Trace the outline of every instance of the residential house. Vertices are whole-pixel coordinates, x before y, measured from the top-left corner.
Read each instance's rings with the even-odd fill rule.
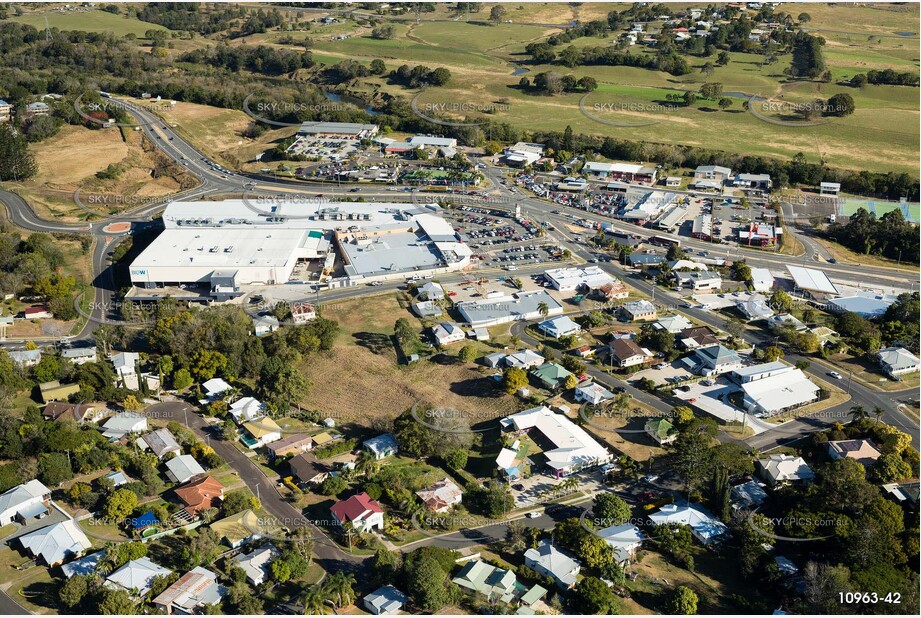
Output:
[[[311,450],[314,443],[311,436],[304,434],[295,434],[269,444],[266,448],[272,457],[280,457],[298,454]]]
[[[228,411],[238,425],[261,418],[265,416],[265,405],[257,399],[248,396],[241,398],[230,405]]]
[[[545,358],[533,351],[528,349],[523,349],[516,352],[509,354],[504,357],[504,366],[521,368],[526,370],[541,366],[545,363]]]
[[[119,440],[128,435],[138,433],[146,432],[148,429],[147,417],[133,412],[119,412],[108,419],[102,424],[103,432],[103,436],[114,442]]]
[[[291,458],[288,463],[293,474],[300,482],[311,485],[316,485],[322,483],[329,476],[330,468],[326,465],[317,461],[315,457],[309,453],[304,453]]]
[[[127,376],[131,376],[136,375],[138,367],[140,363],[140,354],[132,352],[120,352],[109,356],[118,377],[123,379]]]
[[[156,578],[170,575],[172,571],[157,564],[146,557],[132,560],[110,574],[106,579],[104,585],[109,588],[117,590],[125,590],[137,598],[145,596],[149,592],[153,582]]]
[[[638,345],[633,339],[625,338],[613,338],[607,346],[608,358],[607,365],[625,368],[641,365],[652,357],[652,353],[648,350]]]
[[[40,362],[42,355],[40,350],[36,349],[34,350],[17,350],[9,351],[8,354],[9,358],[20,368],[28,368],[36,366]]]
[[[813,383],[803,371],[797,368],[792,369],[757,380],[750,381],[742,384],[743,396],[743,404],[748,411],[758,415],[773,415],[792,410],[819,400],[821,388]]]
[[[912,373],[917,373],[921,368],[921,359],[906,349],[901,347],[889,347],[880,350],[876,357],[884,373],[893,379],[899,379],[900,376]]]
[[[678,524],[690,526],[694,538],[702,544],[707,546],[720,541],[729,531],[728,527],[699,504],[681,501],[663,506],[659,511],[650,515],[649,518],[654,525]]]
[[[253,586],[259,586],[270,578],[270,563],[281,554],[272,544],[267,544],[247,554],[240,554],[234,557],[237,566],[243,569],[246,574],[246,578],[248,583]]]
[[[775,315],[766,320],[768,326],[775,329],[792,328],[798,332],[804,332],[809,328],[801,321],[791,314],[784,313]]]
[[[186,484],[176,489],[175,493],[185,506],[184,510],[192,516],[196,516],[202,511],[218,506],[223,498],[225,488],[215,477],[208,475],[204,475],[194,478]]]
[[[61,351],[61,358],[69,360],[76,365],[81,365],[90,362],[95,362],[97,359],[97,349],[94,345],[93,347],[86,347],[66,348]]]
[[[704,326],[683,329],[676,337],[676,341],[679,347],[688,350],[693,350],[698,348],[711,346],[719,343],[719,341],[710,329]]]
[[[664,445],[674,442],[677,438],[679,433],[672,423],[664,419],[651,419],[645,423],[644,430],[654,441],[660,445]]]
[[[420,300],[424,300],[433,301],[443,299],[445,298],[445,293],[443,288],[439,283],[433,282],[427,282],[416,289],[416,293]]]
[[[677,334],[684,330],[692,327],[693,325],[688,319],[681,315],[676,314],[660,317],[657,321],[653,323],[653,329],[661,331],[665,331],[673,334]]]
[[[581,470],[608,463],[613,459],[613,455],[593,438],[581,427],[564,415],[555,413],[545,406],[540,406],[516,413],[501,420],[500,425],[503,431],[518,434],[528,433],[542,448],[547,467],[559,478]]]
[[[115,488],[128,484],[130,480],[123,470],[119,469],[105,475],[105,478],[113,484],[111,485]]]
[[[199,475],[203,475],[205,471],[192,455],[179,455],[166,462],[167,476],[170,480],[176,483],[183,484],[189,481]]]
[[[282,429],[274,420],[268,417],[264,417],[253,421],[243,423],[242,428],[249,434],[249,438],[243,437],[242,442],[251,449],[260,448],[270,443],[281,439]]]
[[[0,495],[0,527],[5,526],[15,521],[24,521],[43,512],[47,514],[50,501],[51,490],[37,480],[33,480],[12,488]]]
[[[170,455],[179,455],[181,452],[181,448],[172,433],[166,428],[160,428],[152,432],[144,435],[138,438],[138,445],[144,449],[148,449],[161,460]]]
[[[310,321],[314,320],[317,316],[315,308],[311,303],[301,303],[300,304],[296,304],[291,307],[292,319],[295,325],[300,325],[305,324]]]
[[[605,284],[597,288],[596,294],[606,301],[625,299],[629,297],[629,289],[622,281],[614,279],[616,280],[614,282]]]
[[[600,530],[596,533],[614,550],[615,557],[618,563],[624,565],[635,560],[637,550],[641,547],[644,537],[638,527],[629,523],[614,525]]]
[[[12,108],[11,104],[4,100],[0,98],[0,122],[9,122],[12,112]]]
[[[378,502],[370,498],[367,493],[362,492],[334,504],[330,509],[333,516],[340,525],[351,523],[354,528],[363,532],[368,532],[376,528],[382,531],[384,524],[384,515],[383,510]]]
[[[404,594],[392,585],[387,585],[379,588],[372,593],[365,596],[363,600],[364,607],[370,612],[375,615],[380,615],[395,614],[400,611],[403,606],[408,600]]]
[[[503,352],[496,352],[485,355],[482,359],[481,363],[490,368],[498,368],[505,360],[507,355]],[[542,364],[543,360],[539,363]]]
[[[399,444],[393,434],[388,433],[366,440],[363,444],[364,448],[371,452],[377,461],[396,454],[399,449]]]
[[[76,575],[86,576],[96,574],[100,562],[105,558],[105,551],[101,550],[71,561],[61,566],[62,573],[67,580]]]
[[[481,560],[471,560],[465,564],[458,574],[451,581],[462,588],[482,594],[489,600],[510,603],[519,595],[525,591],[524,586],[519,583],[513,571],[499,568]]]
[[[35,306],[23,309],[23,319],[49,319],[53,318],[53,314],[47,306],[42,305],[40,306]]]
[[[411,307],[414,313],[421,318],[435,318],[440,317],[443,313],[442,307],[435,301],[426,300],[428,301],[418,301],[411,304]]]
[[[206,403],[217,400],[227,393],[231,392],[233,388],[231,385],[221,378],[212,378],[202,384],[202,387],[205,394],[205,399],[200,403]]]
[[[856,439],[852,440],[830,441],[826,444],[829,456],[834,460],[847,458],[857,461],[866,467],[871,467],[881,455],[881,454],[870,440]]]
[[[65,400],[74,395],[80,392],[80,386],[77,384],[62,384],[57,380],[39,384],[40,395],[43,403],[47,403],[53,401]]]
[[[680,360],[690,371],[698,375],[709,376],[718,375],[742,368],[743,364],[740,356],[734,351],[719,344],[697,349],[689,356]]]
[[[530,371],[530,375],[545,388],[549,390],[555,390],[564,386],[568,378],[573,374],[560,365],[555,363],[546,363]]]
[[[578,574],[581,566],[580,562],[553,546],[551,541],[544,539],[537,548],[529,548],[524,554],[525,565],[542,575],[552,578],[562,589],[569,589],[575,586]]]
[[[637,321],[657,320],[657,311],[655,305],[649,301],[644,300],[626,302],[621,308],[622,313],[627,320],[632,322]]]
[[[68,559],[81,556],[92,544],[76,522],[72,518],[68,520],[51,525],[19,537],[18,539],[24,549],[33,557],[40,560],[50,568],[61,564]]]
[[[273,315],[265,314],[267,315],[259,315],[251,317],[255,336],[260,337],[267,334],[275,332],[280,328],[279,320]]]
[[[167,614],[173,614],[192,615],[202,613],[205,607],[218,604],[226,593],[226,589],[218,583],[216,574],[202,567],[198,566],[182,576],[159,595],[152,600],[154,607],[163,611]]]
[[[771,487],[792,482],[803,481],[811,481],[816,476],[803,458],[784,454],[774,454],[758,461],[762,476]]]
[[[40,101],[26,104],[26,115],[29,117],[46,116],[50,113],[51,109],[47,103]]]
[[[431,333],[437,346],[443,346],[462,341],[466,338],[466,335],[459,325],[448,322],[442,322],[431,328]]]
[[[440,513],[446,512],[456,505],[461,503],[463,492],[457,484],[446,476],[444,479],[438,481],[433,485],[425,489],[416,492],[416,494],[425,505],[427,509],[433,512]]]
[[[733,486],[730,491],[730,498],[734,509],[748,509],[760,506],[768,497],[763,484],[755,480],[748,480],[750,481]]]
[[[53,401],[44,406],[42,413],[43,419],[56,421],[73,420],[78,423],[95,422],[103,418],[107,411],[104,406],[96,404],[73,404],[65,402]]]
[[[537,325],[538,329],[546,335],[553,338],[559,338],[564,336],[575,335],[581,331],[581,327],[567,316],[559,316],[541,322]]]
[[[577,402],[582,402],[594,405],[598,405],[606,401],[613,399],[615,395],[603,386],[593,382],[591,383],[581,384],[576,387],[574,391],[574,397]]]
[[[774,312],[768,303],[768,299],[760,294],[753,293],[745,297],[740,299],[735,303],[735,307],[743,316],[747,321],[766,320],[773,316]]]
[[[211,523],[210,527],[218,536],[224,542],[234,549],[261,538],[261,534],[254,531],[260,529],[259,519],[252,509],[248,509]]]

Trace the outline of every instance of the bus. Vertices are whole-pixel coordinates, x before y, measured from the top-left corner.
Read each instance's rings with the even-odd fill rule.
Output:
[[[658,235],[654,235],[648,239],[649,244],[665,247],[675,246],[680,248],[681,245],[680,240],[674,239],[664,236]]]

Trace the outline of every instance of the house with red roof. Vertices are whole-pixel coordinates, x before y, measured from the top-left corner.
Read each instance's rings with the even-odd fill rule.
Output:
[[[49,306],[41,305],[25,308],[22,313],[23,313],[25,319],[49,319],[54,316],[48,307]]]
[[[375,528],[382,531],[384,523],[383,511],[381,505],[366,493],[362,492],[342,501],[338,502],[331,507],[331,512],[337,523],[341,526],[348,522],[355,528],[363,532],[368,532]]]
[[[185,509],[190,515],[195,516],[202,511],[213,507],[217,507],[223,497],[224,487],[218,480],[211,476],[202,475],[191,480],[183,486],[175,489],[176,496],[186,505]]]

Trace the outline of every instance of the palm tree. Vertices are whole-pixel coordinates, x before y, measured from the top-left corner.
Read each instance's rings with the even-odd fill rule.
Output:
[[[538,313],[544,318],[548,317],[549,312],[549,308],[546,302],[540,302],[537,307]]]
[[[363,450],[355,462],[355,467],[356,471],[368,477],[375,475],[381,466],[375,455],[370,450]]]
[[[875,425],[878,425],[881,417],[885,412],[881,407],[878,406],[873,409],[872,413],[875,418]]]
[[[341,608],[349,605],[354,601],[355,595],[353,587],[356,582],[354,574],[339,571],[329,576],[323,586],[327,598],[333,605],[334,609],[338,611]]]
[[[329,612],[329,608],[326,602],[326,596],[321,585],[315,585],[308,590],[303,599],[305,615],[324,615]]]
[[[863,407],[864,406],[857,405],[850,408],[850,416],[853,417],[853,421],[857,422],[868,418],[869,415]]]

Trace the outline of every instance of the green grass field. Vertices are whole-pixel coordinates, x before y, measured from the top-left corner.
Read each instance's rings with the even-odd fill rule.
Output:
[[[551,26],[501,23],[495,26],[440,22],[398,23],[396,40],[380,41],[358,36],[340,41],[317,41],[315,56],[321,63],[349,58],[364,61],[382,57],[390,68],[402,62],[448,67],[453,74],[448,86],[428,90],[419,96],[422,103],[466,103],[486,106],[507,101],[509,109],[496,111],[488,117],[528,129],[563,130],[568,124],[577,132],[606,135],[653,142],[674,143],[789,159],[800,151],[813,163],[823,159],[830,165],[843,168],[906,172],[916,175],[919,146],[917,88],[890,86],[868,86],[856,89],[834,83],[788,82],[783,72],[791,58],[783,55],[776,64],[762,66],[762,55],[731,53],[731,62],[706,76],[698,70],[706,59],[689,58],[695,72],[681,76],[632,67],[577,67],[571,70],[557,65],[527,66],[530,76],[543,71],[594,77],[600,85],[584,102],[590,111],[597,105],[601,112],[591,114],[603,122],[587,117],[579,109],[580,94],[541,96],[518,89],[514,61],[525,59],[524,46],[555,31]],[[808,27],[826,29],[837,25],[866,24],[854,34],[829,34],[825,60],[836,81],[873,69],[917,70],[918,62],[915,41],[894,35],[916,22],[917,9],[886,10],[869,7],[810,7],[813,17]],[[821,126],[781,126],[762,121],[742,109],[743,97],[735,96],[730,110],[720,111],[715,101],[699,101],[693,106],[664,111],[665,95],[696,91],[703,82],[720,82],[725,92],[768,97],[777,102],[800,103],[846,91],[854,97],[857,111],[847,118],[836,118]],[[363,79],[358,89],[373,87],[392,95],[410,98],[419,93],[386,83],[386,79]],[[611,37],[575,39],[573,46],[611,45]],[[867,42],[866,31],[887,34],[878,42]],[[640,127],[613,126],[606,123],[635,124],[652,121],[656,123]],[[632,108],[619,111],[607,111],[611,105]],[[649,53],[636,45],[632,53]]]
[[[921,204],[917,203],[910,203],[902,204],[895,202],[876,200],[869,200],[857,198],[844,198],[841,209],[841,213],[849,216],[854,214],[861,208],[879,217],[890,211],[901,209],[906,219],[915,222],[921,221]]]
[[[92,32],[108,32],[118,36],[124,36],[132,34],[142,39],[147,30],[167,30],[163,26],[97,10],[91,10],[83,12],[63,13],[42,10],[38,10],[9,19],[14,22],[29,24],[40,30],[44,30],[47,17],[48,26],[62,30],[70,30]]]

